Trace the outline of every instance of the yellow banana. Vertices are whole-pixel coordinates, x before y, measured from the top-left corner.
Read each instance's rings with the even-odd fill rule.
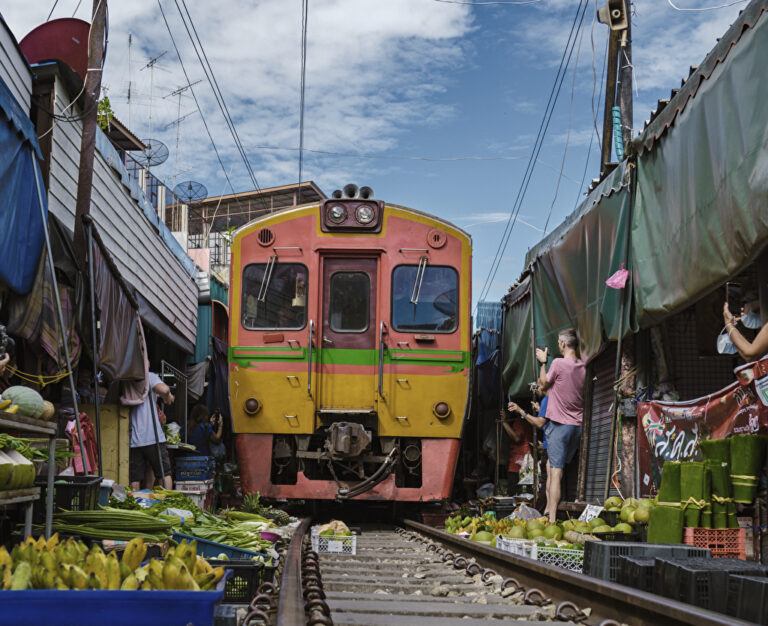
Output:
[[[10,414],[14,414],[18,413],[19,407],[17,404],[14,404],[9,407],[5,409],[5,412]]]
[[[140,584],[138,580],[135,575],[131,574],[123,581],[120,587],[121,590],[135,590],[139,589]]]
[[[132,571],[138,568],[145,557],[147,548],[142,537],[138,537],[131,540],[126,547],[123,556],[122,560]]]
[[[69,571],[71,587],[75,589],[83,590],[88,588],[89,578],[83,570],[76,565],[70,565]]]
[[[35,545],[36,549],[40,552],[47,548],[47,543],[45,537],[41,534],[38,539],[35,543]]]
[[[58,545],[59,539],[58,533],[54,533],[46,542],[48,551],[52,551],[56,549]]]
[[[132,574],[132,572],[125,562],[121,561],[119,564],[119,568],[121,580],[125,580],[126,578]]]
[[[5,546],[0,546],[0,566],[11,565],[13,561],[8,551]]]
[[[2,586],[4,590],[10,589],[12,578],[12,567],[10,564],[5,566],[2,575]]]
[[[115,590],[120,589],[122,580],[120,570],[120,563],[113,551],[106,560],[107,562],[106,568],[107,578],[107,589]]]
[[[217,567],[213,569],[213,573],[215,574],[215,581],[218,583],[221,579],[223,576],[225,572],[225,568],[223,567]]]
[[[13,590],[26,590],[29,586],[32,573],[32,568],[29,562],[23,561],[18,564],[11,578],[10,589]]]
[[[215,584],[215,574],[212,572],[208,573],[204,573],[197,575],[194,579],[201,589],[205,589],[211,583]]]
[[[154,588],[149,580],[145,580],[141,585],[140,589],[143,590],[151,590]]]
[[[98,590],[103,588],[99,578],[96,574],[92,572],[89,575],[87,583],[87,588]]]
[[[136,569],[133,573],[136,577],[139,582],[144,582],[148,576],[149,572],[148,566],[144,566]]]
[[[55,577],[54,578],[54,588],[60,590],[68,590],[69,588],[61,579],[61,578],[57,576]]]
[[[175,589],[179,589],[178,585],[179,575],[179,570],[174,563],[175,557],[172,557],[166,561],[163,570],[163,587],[168,590]]]
[[[209,562],[205,559],[201,557],[197,557],[194,567],[193,571],[193,575],[196,577],[201,574],[206,573],[212,573],[213,569]]]
[[[8,399],[2,399],[4,400],[0,400],[0,410],[4,410],[12,404],[12,401]]]

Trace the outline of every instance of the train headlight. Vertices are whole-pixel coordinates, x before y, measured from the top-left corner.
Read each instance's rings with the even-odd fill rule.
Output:
[[[451,409],[447,402],[439,402],[434,405],[433,410],[433,414],[440,419],[445,419],[451,415]]]
[[[355,214],[356,220],[361,224],[369,224],[374,218],[374,211],[370,206],[366,205],[362,205],[357,208]]]
[[[250,398],[245,401],[244,406],[244,410],[246,414],[252,417],[256,415],[261,409],[261,404],[256,398]]]
[[[328,216],[330,221],[337,224],[341,223],[346,220],[347,216],[347,211],[343,206],[339,205],[335,205],[330,208],[328,212]]]

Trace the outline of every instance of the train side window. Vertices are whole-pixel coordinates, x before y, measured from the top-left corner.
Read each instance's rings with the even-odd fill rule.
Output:
[[[453,267],[426,265],[418,294],[418,299],[416,303],[411,302],[418,273],[419,265],[400,265],[395,268],[392,276],[392,313],[391,320],[394,330],[402,332],[420,332],[451,333],[458,328],[458,273]]]
[[[306,301],[308,272],[306,266],[296,263],[275,263],[270,267],[265,263],[248,264],[243,270],[241,310],[241,319],[243,327],[249,330],[260,330],[275,329],[296,330],[304,328],[306,321],[307,302]],[[266,285],[264,282],[266,271]]]
[[[363,332],[368,329],[370,313],[370,279],[367,273],[354,271],[342,271],[332,274],[330,281],[329,308],[329,325],[331,330],[335,332]]]

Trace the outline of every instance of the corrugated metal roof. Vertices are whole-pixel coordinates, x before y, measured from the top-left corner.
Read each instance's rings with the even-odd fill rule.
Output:
[[[753,0],[740,14],[738,18],[701,63],[684,81],[680,89],[672,92],[672,96],[668,101],[660,100],[657,112],[645,129],[633,142],[638,153],[652,149],[657,141],[673,126],[677,116],[685,110],[690,100],[694,99],[702,83],[711,79],[716,69],[726,58],[733,47],[737,45],[745,31],[754,27],[768,7],[766,0]]]

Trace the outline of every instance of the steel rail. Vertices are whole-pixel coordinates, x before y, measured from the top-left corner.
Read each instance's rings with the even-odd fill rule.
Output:
[[[301,559],[302,555],[302,546],[305,536],[308,533],[312,519],[308,517],[302,519],[297,529],[294,533],[284,556],[284,565],[280,583],[277,620],[277,626],[297,626],[305,624],[306,620],[302,587]]]
[[[698,626],[720,626],[749,623],[731,617],[621,585],[605,581],[500,551],[429,526],[409,520],[404,520],[406,527],[465,555],[470,555],[481,565],[491,569],[506,577],[513,577],[528,589],[534,589],[548,595],[558,602],[565,601],[577,602],[583,609],[588,607],[592,610],[588,623],[597,625],[605,620],[613,620],[630,626],[653,625],[692,624]]]

